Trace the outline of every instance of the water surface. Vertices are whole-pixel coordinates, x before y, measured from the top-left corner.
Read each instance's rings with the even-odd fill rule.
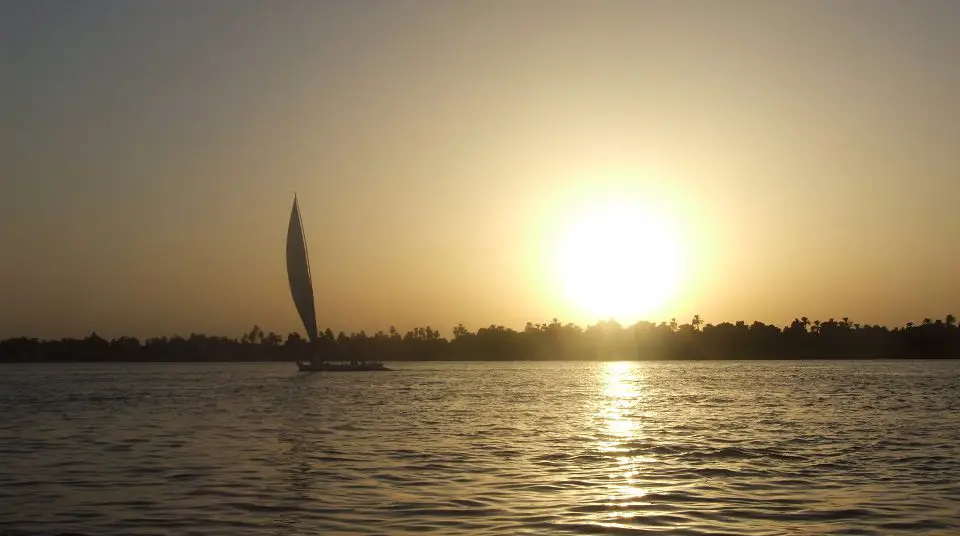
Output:
[[[510,534],[960,534],[960,362],[779,362],[543,363],[401,363],[393,373],[297,373],[293,364],[149,364],[7,365],[0,368],[0,534],[51,534],[67,531],[95,534]]]

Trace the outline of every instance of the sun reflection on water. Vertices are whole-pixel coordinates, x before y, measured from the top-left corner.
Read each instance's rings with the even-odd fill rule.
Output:
[[[607,500],[617,503],[632,503],[648,495],[648,490],[638,485],[643,472],[643,466],[658,461],[652,457],[632,454],[636,449],[636,442],[643,438],[643,423],[638,417],[642,414],[643,384],[643,370],[640,364],[628,362],[610,362],[603,364],[600,374],[602,379],[603,400],[596,414],[598,443],[597,448],[603,454],[616,456],[615,462],[611,467],[611,477],[617,483],[609,489],[610,495]],[[609,512],[604,517],[622,519],[631,515],[627,512],[621,511],[611,516]]]
[[[624,442],[632,439],[637,431],[637,423],[632,414],[639,392],[638,387],[641,371],[637,364],[626,362],[612,362],[603,364],[603,390],[604,400],[599,410],[599,417],[602,422],[602,433],[609,438],[600,449],[604,451],[618,450],[609,447],[621,447]]]

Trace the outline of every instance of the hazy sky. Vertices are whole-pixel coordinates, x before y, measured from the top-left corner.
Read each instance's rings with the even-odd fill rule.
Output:
[[[428,324],[446,331],[458,321],[472,329],[493,323],[521,327],[526,320],[593,322],[559,296],[545,249],[578,202],[626,192],[669,217],[687,247],[687,275],[675,299],[651,321],[699,314],[708,322],[743,319],[785,323],[798,315],[892,324],[960,311],[960,2],[900,1],[471,1],[73,1],[3,0],[0,11],[0,336],[151,335],[200,332],[237,336],[255,323],[280,333],[301,329],[287,286],[283,242],[294,190],[300,198],[310,251],[320,327],[371,331]]]

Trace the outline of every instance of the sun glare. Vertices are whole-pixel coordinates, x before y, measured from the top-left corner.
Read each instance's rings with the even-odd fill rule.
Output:
[[[556,262],[560,286],[565,296],[586,314],[598,319],[614,318],[622,323],[631,323],[657,313],[677,292],[682,268],[681,245],[677,235],[666,220],[641,205],[624,201],[618,201],[596,205],[572,220],[560,239]]]

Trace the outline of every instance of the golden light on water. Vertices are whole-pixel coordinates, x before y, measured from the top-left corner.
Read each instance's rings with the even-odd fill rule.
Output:
[[[627,362],[609,362],[602,365],[604,404],[599,408],[598,415],[601,422],[601,434],[607,438],[599,443],[598,450],[604,453],[617,456],[616,476],[623,479],[623,483],[613,489],[614,493],[608,498],[615,503],[642,500],[650,491],[638,485],[637,478],[642,473],[641,466],[657,461],[651,457],[630,455],[636,445],[631,445],[641,434],[641,424],[637,417],[642,391],[642,369],[638,364]],[[625,519],[633,516],[628,512],[618,512],[614,515],[602,516],[608,519]]]
[[[637,365],[630,362],[609,362],[604,364],[606,375],[606,382],[604,391],[604,395],[615,399],[618,403],[631,400],[637,396],[638,391],[634,382],[635,378],[634,374],[637,370]]]
[[[622,443],[633,439],[637,423],[629,413],[638,395],[636,384],[636,365],[628,362],[611,362],[603,364],[604,384],[603,394],[607,401],[600,407],[598,416],[602,423],[602,434],[609,438],[600,442],[599,450],[603,452],[624,452],[630,449]]]
[[[674,225],[666,216],[657,212],[652,205],[631,198],[618,198],[596,202],[569,216],[559,235],[554,264],[561,293],[574,306],[595,319],[613,318],[623,323],[631,323],[659,313],[677,295],[685,268],[682,243]]]

